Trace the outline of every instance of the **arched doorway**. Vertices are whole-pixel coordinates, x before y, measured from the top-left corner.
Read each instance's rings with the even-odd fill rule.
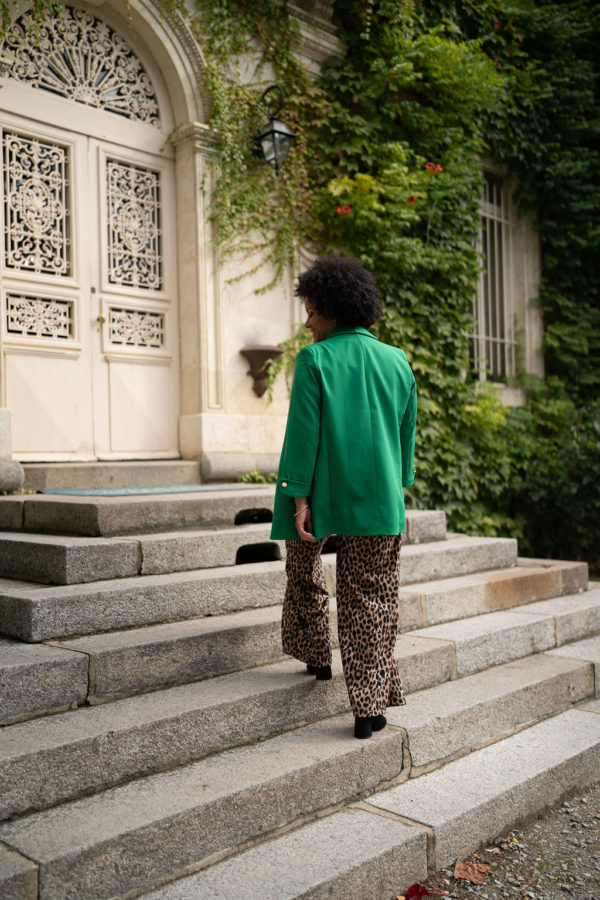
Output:
[[[131,44],[127,30],[94,13],[69,5],[62,16],[47,18],[37,36],[28,31],[28,12],[16,21],[2,51],[8,68],[2,91],[0,121],[4,185],[2,267],[2,404],[11,409],[14,453],[21,461],[178,457],[179,367],[173,156],[167,137],[173,123],[166,92],[151,60]]]

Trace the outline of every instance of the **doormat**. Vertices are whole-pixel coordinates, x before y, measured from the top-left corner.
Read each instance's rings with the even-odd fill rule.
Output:
[[[42,489],[39,493],[55,495],[80,496],[108,497],[165,494],[211,492],[232,491],[261,489],[269,485],[261,484],[239,484],[212,484],[192,485],[188,484],[180,485],[125,487],[101,488],[70,488]]]

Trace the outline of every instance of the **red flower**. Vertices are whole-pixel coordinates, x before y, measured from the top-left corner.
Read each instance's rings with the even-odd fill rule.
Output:
[[[415,204],[417,200],[417,198],[413,195],[412,195],[409,197],[407,202],[410,204]]]
[[[432,162],[428,162],[425,164],[425,168],[428,170],[432,170],[435,168],[435,164]]]
[[[336,206],[335,211],[338,215],[342,215],[342,209],[340,206]]]
[[[443,170],[440,164],[437,164],[434,170],[433,174],[436,175],[443,171]]]
[[[343,214],[347,214],[351,212],[351,210],[350,206],[346,205],[345,204],[342,208],[342,212]]]
[[[501,21],[500,20],[496,20],[493,25],[495,31],[499,31],[501,29],[502,25]]]

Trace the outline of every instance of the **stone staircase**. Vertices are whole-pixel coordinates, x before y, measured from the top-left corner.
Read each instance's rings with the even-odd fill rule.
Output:
[[[586,564],[518,559],[516,541],[447,534],[443,512],[409,512],[401,565],[401,629],[396,648],[407,696],[407,707],[388,710],[388,727],[368,741],[356,741],[337,649],[334,653],[332,682],[316,682],[299,663],[281,656],[279,626],[285,578],[282,544],[268,540],[272,487],[201,488],[186,493],[131,496],[71,496],[44,494],[0,498],[0,785],[0,897],[4,898],[224,898],[228,900],[347,898],[387,900],[517,823],[600,778],[600,589],[588,584]],[[323,554],[331,594],[335,593],[335,553]]]

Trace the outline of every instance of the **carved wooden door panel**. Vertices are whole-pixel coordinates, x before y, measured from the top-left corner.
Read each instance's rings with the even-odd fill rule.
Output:
[[[177,318],[174,306],[175,292],[174,250],[172,243],[174,216],[169,162],[154,156],[103,143],[92,142],[91,154],[95,162],[98,187],[98,208],[96,217],[100,227],[96,341],[93,348],[94,416],[96,451],[101,458],[136,456],[173,456],[178,454],[178,407]],[[169,221],[172,229],[164,228]]]
[[[13,446],[22,459],[94,459],[91,378],[91,331],[85,313],[85,303],[90,291],[89,267],[84,263],[89,254],[89,232],[83,225],[85,214],[82,192],[76,187],[86,182],[87,138],[71,133],[49,128],[33,130],[17,119],[4,115],[1,131],[4,184],[2,211],[3,222],[2,275],[3,314],[2,331],[2,403],[12,410]]]

